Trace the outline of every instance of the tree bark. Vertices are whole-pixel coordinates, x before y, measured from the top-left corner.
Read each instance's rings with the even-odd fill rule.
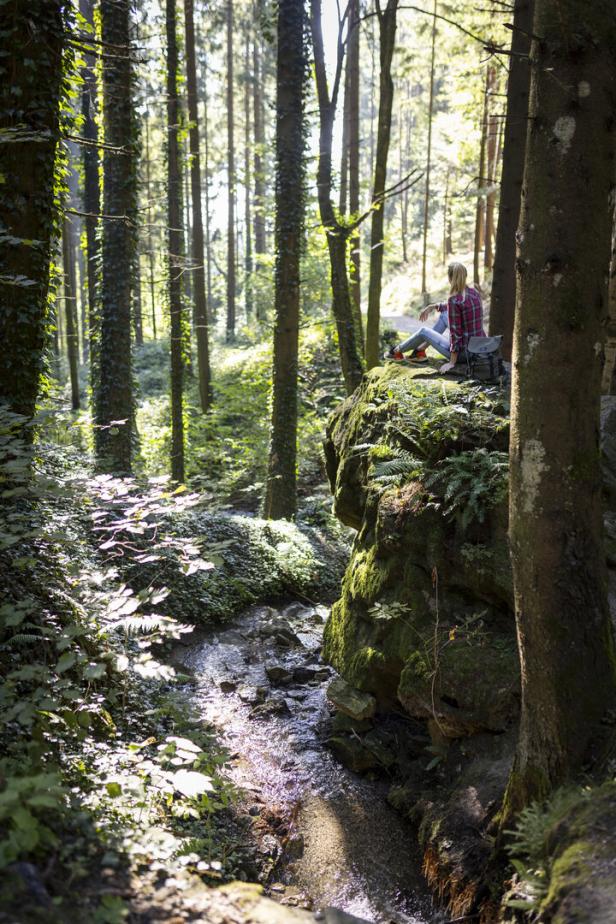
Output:
[[[253,281],[252,276],[253,268],[251,222],[251,122],[250,118],[251,102],[251,78],[250,68],[251,64],[250,31],[247,24],[245,28],[244,77],[244,233],[245,237],[244,246],[244,303],[247,322],[251,319],[253,311]]]
[[[181,176],[179,164],[179,150],[178,133],[179,107],[177,83],[178,61],[175,0],[166,0],[167,74],[167,173],[168,239],[168,296],[170,317],[171,397],[171,473],[174,482],[184,482],[184,433],[183,410],[184,355],[184,324],[182,298],[183,242],[181,191]]]
[[[83,83],[81,101],[84,122],[82,132],[84,137],[93,143],[82,146],[82,155],[84,172],[83,187],[83,197],[85,216],[87,276],[87,320],[90,366],[90,381],[93,402],[96,400],[97,386],[98,353],[100,330],[100,249],[98,235],[98,221],[96,217],[100,212],[100,192],[98,130],[95,118],[98,96],[98,84],[95,65],[96,59],[92,52],[83,50],[84,65],[82,72]],[[81,14],[89,25],[94,26],[94,0],[80,0],[79,6]],[[93,416],[96,420],[96,412],[93,407]]]
[[[209,338],[206,293],[204,241],[201,186],[200,139],[199,134],[193,0],[184,0],[188,113],[189,118],[190,166],[192,209],[192,242],[194,314],[197,349],[199,390],[202,411],[207,411],[211,402],[211,379],[209,349]]]
[[[227,150],[228,174],[227,272],[226,286],[227,290],[226,338],[229,343],[235,339],[236,313],[235,297],[236,293],[235,192],[236,178],[235,173],[234,126],[234,78],[233,55],[233,0],[227,0],[226,8],[227,22],[227,88],[226,92],[227,110]]]
[[[519,231],[518,273],[512,397],[510,532],[522,684],[522,708],[518,747],[503,810],[503,825],[530,800],[539,799],[578,771],[590,739],[615,696],[614,653],[606,591],[605,556],[602,538],[602,490],[599,447],[599,414],[602,334],[607,314],[607,268],[609,264],[613,204],[615,139],[613,118],[616,48],[616,29],[611,1],[597,0],[590,6],[580,0],[536,0],[533,31],[542,41],[533,41],[529,131]]]
[[[429,228],[430,187],[431,169],[432,137],[433,108],[434,104],[434,86],[435,64],[437,20],[437,0],[434,0],[432,30],[431,58],[428,118],[428,138],[426,160],[426,177],[424,203],[422,261],[422,277],[421,286],[424,303],[427,304],[428,299],[427,288],[427,247]]]
[[[489,81],[487,131],[487,184],[489,188],[486,196],[485,219],[484,268],[488,273],[492,268],[493,260],[494,217],[495,201],[495,193],[493,189],[496,177],[498,148],[498,121],[493,112],[492,98],[496,91],[496,69],[493,65],[489,70]]]
[[[265,516],[273,519],[294,517],[297,505],[297,406],[298,346],[300,303],[300,263],[304,216],[304,88],[306,69],[304,46],[304,5],[296,0],[280,0],[278,7],[276,138],[276,229],[275,311],[272,423],[265,502]]]
[[[385,208],[384,203],[379,201],[385,192],[390,139],[394,89],[391,68],[395,44],[398,0],[388,0],[385,9],[381,11],[380,0],[376,0],[379,25],[380,57],[379,106],[375,166],[373,185],[373,208],[371,224],[370,269],[366,331],[366,363],[369,369],[378,364],[380,360],[380,341],[379,337],[380,317],[380,305],[384,249],[384,222]]]
[[[148,267],[150,298],[150,303],[152,330],[153,340],[157,339],[156,303],[155,292],[155,264],[154,241],[152,230],[153,223],[152,200],[151,165],[149,126],[149,117],[146,109],[144,118],[146,145],[146,181],[147,211],[148,231],[147,235],[148,253]]]
[[[54,165],[58,133],[58,120],[64,38],[63,3],[58,0],[11,0],[0,7],[0,28],[5,55],[0,61],[0,131],[13,141],[0,146],[0,173],[3,179],[0,198],[0,225],[11,239],[0,241],[0,341],[3,345],[0,366],[0,399],[15,412],[29,418],[33,415],[38,394],[47,335],[49,268],[54,225]]]
[[[321,20],[321,0],[311,0],[311,28],[314,48],[315,68],[319,109],[319,154],[317,174],[318,199],[321,221],[326,234],[331,269],[332,307],[337,329],[342,371],[347,393],[352,393],[359,384],[363,374],[363,365],[358,332],[351,301],[347,269],[347,240],[349,229],[341,226],[336,217],[332,199],[332,144],[335,113],[340,80],[343,50],[339,43],[337,68],[330,99],[326,73]]]
[[[258,20],[261,12],[261,0],[257,0],[254,9],[256,25],[253,47],[253,123],[254,145],[253,173],[254,177],[254,206],[253,210],[255,265],[257,271],[261,268],[263,256],[266,252],[265,215],[265,188],[263,163],[264,147],[264,123],[262,59],[260,44],[260,32]],[[257,318],[261,319],[262,311],[261,306],[257,304]]]
[[[118,218],[103,222],[102,255],[103,259],[97,414],[95,436],[97,463],[100,469],[117,473],[125,473],[131,470],[133,427],[132,350],[131,339],[131,283],[135,238],[132,226],[136,215],[136,184],[134,146],[134,114],[132,96],[132,68],[129,49],[130,23],[129,0],[101,0],[102,41],[119,46],[113,57],[105,59],[103,73],[105,144],[122,149],[122,153],[105,149],[104,157],[104,213]]]
[[[487,67],[484,91],[483,112],[481,127],[478,172],[478,181],[473,257],[474,282],[477,287],[481,286],[480,256],[483,250],[485,230],[485,201],[484,197],[486,162],[487,136],[490,75],[491,68]]]
[[[602,376],[602,393],[608,395],[616,395],[616,211],[615,209],[612,230],[612,237],[608,292],[608,323],[606,329],[605,352],[605,361]]]
[[[528,101],[530,78],[530,69],[526,56],[529,52],[533,18],[533,0],[515,0],[509,76],[507,88],[507,104],[503,148],[503,158],[493,272],[489,328],[490,334],[503,334],[502,352],[506,360],[511,358],[516,297],[515,236],[518,225],[528,123]]]
[[[347,69],[349,76],[348,161],[349,181],[349,210],[352,215],[357,216],[360,208],[360,21],[359,0],[349,0],[349,31]],[[359,339],[359,347],[363,350],[364,336],[361,309],[361,245],[359,228],[355,228],[350,235],[350,288],[352,303]]]
[[[64,310],[66,326],[67,353],[71,390],[71,406],[73,411],[78,410],[80,406],[79,373],[79,343],[76,296],[75,245],[72,232],[71,222],[66,215],[63,221],[62,241]]]

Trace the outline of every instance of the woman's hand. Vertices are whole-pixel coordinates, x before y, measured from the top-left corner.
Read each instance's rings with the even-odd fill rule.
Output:
[[[438,305],[432,304],[422,310],[419,315],[419,320],[424,323],[428,318],[432,311],[436,309]]]
[[[442,365],[439,370],[440,373],[443,374],[448,372],[455,368],[456,363],[454,362],[449,362]]]

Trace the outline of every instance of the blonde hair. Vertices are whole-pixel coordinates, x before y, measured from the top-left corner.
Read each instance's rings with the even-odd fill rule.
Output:
[[[450,294],[459,294],[464,293],[466,287],[467,275],[466,267],[463,264],[456,262],[449,264],[448,271],[448,276],[450,284]]]

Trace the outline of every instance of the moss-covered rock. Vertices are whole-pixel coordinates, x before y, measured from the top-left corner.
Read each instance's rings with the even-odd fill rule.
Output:
[[[398,701],[412,717],[435,720],[445,737],[463,736],[484,730],[501,732],[517,713],[518,673],[507,540],[506,492],[474,497],[464,480],[464,472],[444,475],[443,461],[460,455],[468,465],[469,453],[482,452],[478,481],[491,475],[491,453],[500,466],[509,428],[499,392],[434,379],[432,373],[393,365],[371,371],[357,391],[334,414],[327,429],[326,456],[337,516],[358,530],[340,599],[335,603],[325,631],[324,655],[351,684],[375,695],[384,709]]]

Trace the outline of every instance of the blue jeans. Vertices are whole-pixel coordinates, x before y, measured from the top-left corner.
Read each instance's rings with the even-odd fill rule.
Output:
[[[415,349],[425,342],[427,342],[437,350],[441,355],[450,360],[450,351],[449,347],[450,343],[449,337],[443,333],[448,327],[448,311],[439,312],[439,317],[433,327],[429,327],[423,326],[409,338],[401,343],[398,348],[403,352]]]

